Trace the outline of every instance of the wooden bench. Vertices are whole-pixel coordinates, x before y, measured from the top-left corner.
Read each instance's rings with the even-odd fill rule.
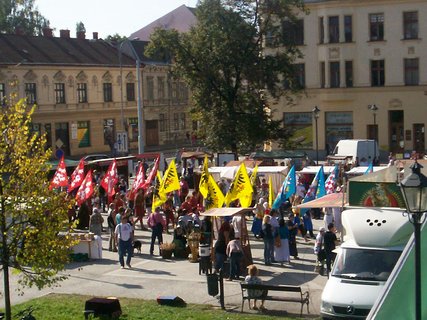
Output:
[[[243,312],[244,302],[246,300],[248,300],[249,306],[250,309],[250,300],[256,298],[248,296],[248,290],[268,290],[267,296],[263,298],[265,300],[274,301],[293,302],[301,304],[301,310],[300,315],[302,318],[303,307],[306,303],[307,307],[307,313],[309,313],[309,292],[307,291],[303,292],[300,286],[282,285],[254,284],[249,284],[242,282],[241,284],[240,282],[242,294],[242,307],[241,312]],[[271,295],[272,292],[290,292],[295,294],[293,296],[277,295]],[[261,297],[255,299],[261,300]]]

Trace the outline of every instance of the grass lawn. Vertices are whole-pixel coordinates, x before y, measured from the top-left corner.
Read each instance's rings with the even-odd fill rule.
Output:
[[[277,312],[264,314],[240,313],[240,308],[233,311],[224,311],[216,307],[208,305],[198,305],[190,304],[185,307],[174,307],[158,305],[156,301],[135,299],[119,298],[122,314],[119,319],[142,319],[146,320],[151,319],[155,320],[162,319],[181,319],[222,320],[226,319],[233,320],[248,319],[252,320],[263,319],[296,319],[280,316]],[[32,306],[34,310],[33,314],[37,320],[67,320],[84,319],[83,311],[85,305],[85,301],[91,298],[90,296],[57,294],[51,294],[46,296],[28,301],[28,302],[11,307],[13,315],[27,307]],[[247,312],[247,303],[244,308]]]

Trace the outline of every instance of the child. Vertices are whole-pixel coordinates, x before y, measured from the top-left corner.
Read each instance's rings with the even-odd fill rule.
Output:
[[[267,295],[268,291],[267,290],[263,290],[249,289],[248,292],[248,296],[253,299],[253,304],[252,309],[257,310],[259,309],[256,305],[258,297],[259,298],[261,298],[261,304],[259,307],[260,310],[267,310],[264,306],[264,299]],[[250,284],[262,284],[262,280],[258,277],[259,272],[258,268],[254,265],[252,264],[247,267],[248,271],[248,275],[245,278],[245,283]]]

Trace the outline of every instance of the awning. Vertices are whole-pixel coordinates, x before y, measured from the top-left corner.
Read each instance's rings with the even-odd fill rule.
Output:
[[[343,196],[345,200],[346,203],[346,195],[342,193],[332,193],[311,201],[298,205],[297,204],[297,208],[314,208],[335,207],[344,207],[342,206],[346,204],[344,203],[343,205]]]
[[[214,208],[210,209],[200,215],[204,216],[223,217],[229,216],[232,216],[237,214],[241,214],[253,210],[253,208],[230,207],[224,207],[222,208]]]

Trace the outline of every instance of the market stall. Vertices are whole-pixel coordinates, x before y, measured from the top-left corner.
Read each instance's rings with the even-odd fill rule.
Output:
[[[212,221],[211,253],[211,260],[214,261],[214,251],[213,249],[214,243],[218,238],[218,233],[220,229],[222,224],[226,219],[231,220],[236,216],[239,222],[238,226],[240,234],[240,239],[243,251],[243,257],[241,265],[242,269],[253,263],[249,239],[248,229],[246,223],[246,213],[252,212],[253,208],[241,208],[238,207],[234,208],[214,208],[200,214],[206,217],[211,217]]]

